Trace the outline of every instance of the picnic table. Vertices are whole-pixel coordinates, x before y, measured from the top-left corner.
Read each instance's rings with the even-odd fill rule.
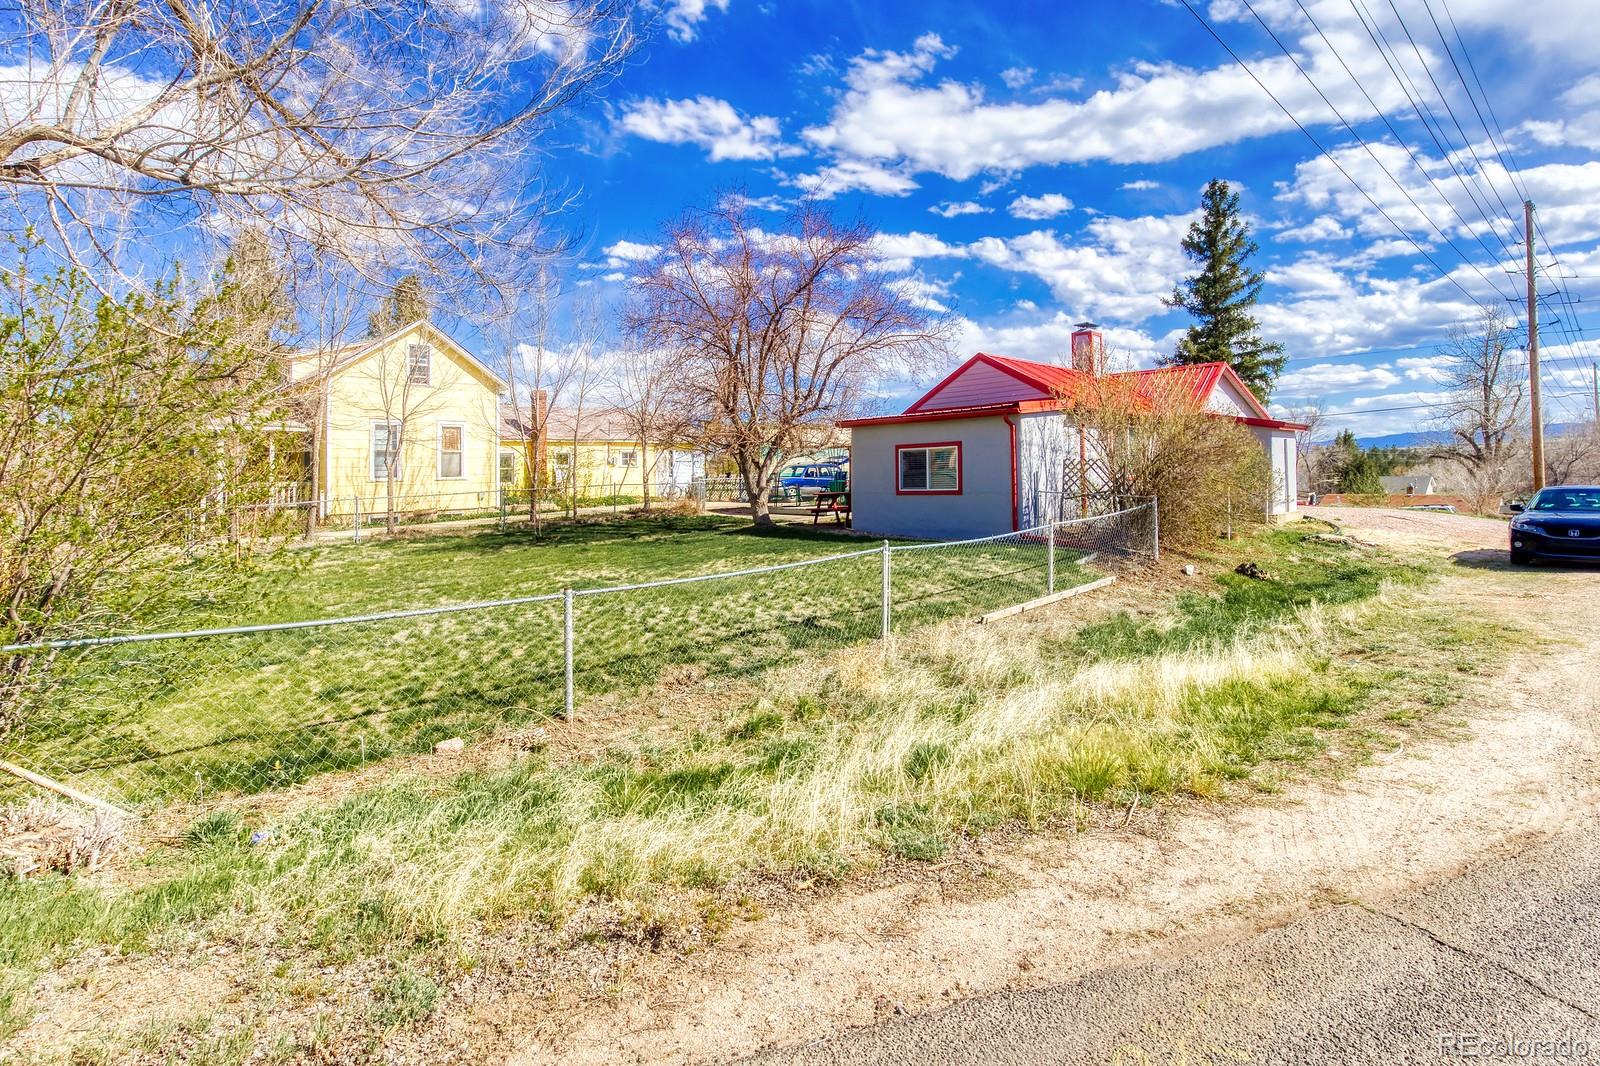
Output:
[[[832,514],[838,524],[848,525],[851,511],[849,490],[826,490],[817,494],[812,510],[813,525],[816,525],[824,514]]]

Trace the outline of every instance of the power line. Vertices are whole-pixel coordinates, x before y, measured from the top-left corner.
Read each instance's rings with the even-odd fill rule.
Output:
[[[1457,405],[1452,401],[1438,401],[1440,402],[1425,403],[1378,408],[1355,409],[1344,411],[1322,411],[1323,417],[1352,417],[1361,415],[1444,408]],[[1588,396],[1586,391],[1553,394],[1564,397],[1571,396]]]
[[[1476,240],[1492,259],[1498,260],[1500,254],[1489,246],[1448,197],[1444,195],[1420,161],[1417,155],[1372,96],[1301,0],[1295,0],[1297,7],[1312,26],[1330,52],[1338,61],[1365,98],[1374,111],[1407,154],[1413,164],[1432,190],[1439,195],[1441,200],[1460,222],[1466,232]],[[1401,183],[1388,169],[1332,104],[1321,90],[1287,50],[1277,36],[1251,7],[1252,14],[1291,60],[1329,106],[1377,163],[1436,232],[1466,261],[1466,257],[1444,233],[1428,214],[1420,207]],[[1244,0],[1249,8],[1249,0]]]
[[[1352,9],[1410,104],[1413,112],[1433,141],[1443,160],[1498,240],[1506,249],[1508,258],[1515,262],[1517,257],[1500,231],[1489,219],[1489,211],[1479,200],[1476,193],[1455,161],[1453,148],[1445,144],[1444,126],[1423,98],[1423,94],[1401,62],[1398,50],[1391,43],[1364,0],[1349,0]]]
[[[1481,161],[1455,112],[1415,39],[1394,0],[1388,0],[1388,4],[1417,57],[1418,61],[1434,88],[1442,105],[1461,137],[1462,142],[1477,164],[1477,176],[1487,184],[1508,218],[1513,214],[1511,208],[1487,179]],[[1489,212],[1484,211],[1486,219]]]
[[[1439,0],[1473,78],[1479,89],[1499,137],[1499,144],[1491,134],[1491,141],[1514,189],[1523,200],[1531,199],[1524,185],[1518,182],[1517,174],[1521,167],[1515,166],[1515,157],[1487,92],[1480,77],[1451,11],[1447,0]],[[1500,147],[1501,143],[1505,145],[1503,155]]]
[[[1224,49],[1234,61],[1250,77],[1330,163],[1360,192],[1370,205],[1446,279],[1476,305],[1483,307],[1482,302],[1463,286],[1451,273],[1447,271],[1403,228],[1397,223],[1349,173],[1279,98],[1275,95],[1208,21],[1195,8],[1190,0],[1179,0],[1190,13]]]

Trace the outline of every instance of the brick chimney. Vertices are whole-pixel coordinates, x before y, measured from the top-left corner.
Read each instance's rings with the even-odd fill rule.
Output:
[[[1090,322],[1080,322],[1075,325],[1075,330],[1071,335],[1071,364],[1074,369],[1093,376],[1098,376],[1104,371],[1105,355],[1103,336],[1097,324]]]

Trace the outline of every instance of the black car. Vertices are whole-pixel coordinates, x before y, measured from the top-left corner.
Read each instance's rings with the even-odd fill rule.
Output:
[[[1512,504],[1509,508],[1514,514],[1510,527],[1510,561],[1514,564],[1528,564],[1540,558],[1567,561],[1600,561],[1600,486],[1560,486],[1541,489],[1526,505]]]

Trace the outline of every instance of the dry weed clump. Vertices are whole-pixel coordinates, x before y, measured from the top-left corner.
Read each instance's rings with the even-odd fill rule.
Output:
[[[124,844],[124,826],[121,819],[103,812],[88,813],[50,798],[35,798],[0,808],[0,857],[18,879],[53,873],[95,872],[120,851]]]

